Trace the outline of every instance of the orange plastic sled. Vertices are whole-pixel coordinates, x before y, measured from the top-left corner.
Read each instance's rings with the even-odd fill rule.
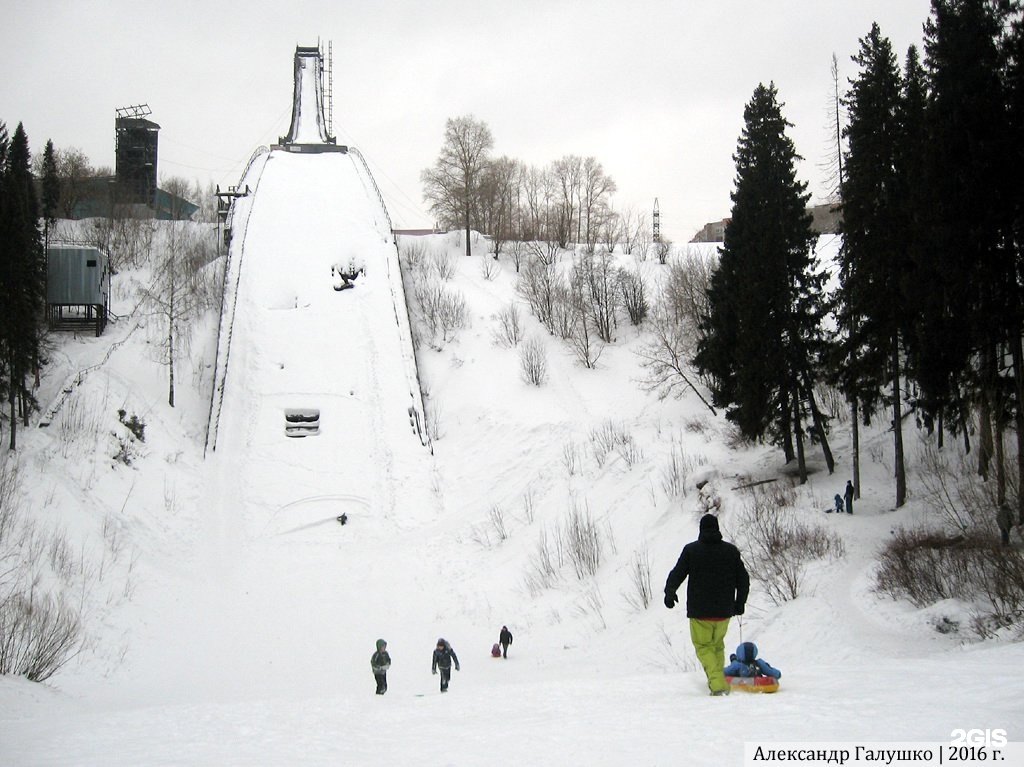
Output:
[[[730,676],[725,677],[731,688],[739,691],[755,693],[774,693],[778,691],[779,687],[778,679],[768,676],[746,677]]]

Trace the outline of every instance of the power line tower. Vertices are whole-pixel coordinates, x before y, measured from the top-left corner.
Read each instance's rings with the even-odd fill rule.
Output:
[[[660,215],[658,198],[655,198],[654,203],[652,220],[653,224],[653,243],[661,243],[660,226]]]

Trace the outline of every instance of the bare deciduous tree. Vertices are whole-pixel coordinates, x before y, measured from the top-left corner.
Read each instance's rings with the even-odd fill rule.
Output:
[[[646,373],[640,384],[647,390],[656,392],[661,399],[670,395],[680,397],[687,390],[693,391],[701,401],[713,414],[717,414],[696,384],[697,374],[691,363],[696,349],[695,334],[684,324],[677,321],[660,305],[653,314],[649,325],[652,337],[636,352]]]
[[[441,221],[451,225],[457,224],[464,229],[466,255],[471,256],[471,236],[472,219],[489,153],[493,145],[493,139],[489,127],[471,115],[447,119],[442,148],[434,166],[421,172],[421,180],[424,185],[424,197],[431,205],[431,209]]]
[[[74,147],[55,151],[58,177],[60,181],[60,194],[58,208],[64,218],[72,218],[75,207],[84,198],[88,179],[96,175],[87,157],[82,150]]]
[[[621,293],[618,287],[617,273],[610,255],[606,253],[591,255],[584,255],[574,262],[572,274],[572,283],[583,313],[590,321],[600,340],[607,344],[613,342],[614,331]]]
[[[516,289],[517,293],[528,303],[533,313],[542,324],[549,327],[553,316],[556,294],[556,289],[560,281],[559,276],[553,264],[542,259],[534,257],[527,260],[526,265],[519,274]]]
[[[212,232],[209,236],[191,222],[176,220],[168,223],[166,247],[154,268],[152,282],[144,291],[144,298],[151,314],[157,321],[156,326],[159,337],[155,345],[161,363],[167,366],[169,376],[168,403],[172,408],[175,403],[175,376],[178,363],[189,351],[194,319],[204,310],[210,307],[217,293],[212,284],[215,280],[203,266],[211,261],[215,252]],[[172,178],[163,185],[169,193],[183,199],[188,190],[187,182]]]
[[[582,230],[582,238],[579,225],[577,231],[577,241],[584,241],[592,251],[599,237],[604,219],[608,217],[608,199],[617,189],[614,180],[606,174],[601,163],[591,156],[586,158],[583,162],[582,170],[580,204],[580,219]]]
[[[623,305],[633,325],[640,325],[648,315],[649,311],[646,282],[640,269],[619,268],[617,275]]]
[[[561,248],[567,248],[574,234],[578,234],[580,203],[583,173],[583,160],[577,155],[567,155],[553,163],[550,169],[558,194],[554,236]]]
[[[523,170],[520,162],[506,156],[486,163],[482,178],[480,198],[481,214],[484,231],[490,236],[491,248],[495,261],[499,257],[503,244],[515,236],[513,225],[515,220],[519,181]]]

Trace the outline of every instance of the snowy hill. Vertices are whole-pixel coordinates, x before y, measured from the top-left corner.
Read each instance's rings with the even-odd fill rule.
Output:
[[[165,380],[133,318],[132,275],[121,275],[116,313],[125,317],[99,339],[60,337],[42,388],[55,396],[69,373],[97,364],[70,398],[98,422],[90,439],[67,440],[71,427],[24,430],[19,455],[26,505],[36,521],[66,530],[71,548],[108,564],[89,592],[91,647],[45,685],[0,679],[0,762],[7,764],[494,764],[511,760],[535,764],[742,764],[743,741],[948,741],[954,728],[1005,728],[1011,740],[1020,740],[1021,698],[1000,671],[1019,665],[1021,646],[934,632],[934,613],[883,600],[871,591],[872,557],[893,526],[917,513],[914,507],[892,513],[882,434],[867,469],[865,497],[852,518],[820,513],[846,477],[818,472],[799,496],[798,513],[835,531],[845,543],[846,557],[811,569],[803,597],[777,608],[755,587],[743,625],[734,620],[727,644],[753,639],[784,676],[780,694],[709,699],[692,656],[683,612],[660,605],[660,588],[682,545],[695,536],[700,504],[691,480],[684,495],[669,497],[662,478],[673,453],[714,479],[726,535],[744,546],[737,477],[771,478],[783,468],[774,449],[727,449],[728,428],[693,399],[659,401],[638,389],[637,332],[625,324],[594,370],[586,370],[529,316],[523,323],[547,342],[550,376],[542,388],[523,382],[516,351],[494,344],[495,314],[515,299],[513,268],[504,260],[497,275],[484,276],[485,253],[459,257],[459,244],[440,236],[429,247],[455,269],[447,288],[464,296],[470,324],[439,351],[419,347],[424,392],[436,419],[433,457],[416,440],[346,413],[347,443],[325,433],[296,441],[282,435],[274,446],[250,440],[244,423],[261,424],[260,404],[298,384],[270,385],[272,365],[245,365],[241,384],[228,384],[218,449],[204,461],[203,446],[215,347],[212,316],[193,356],[195,386],[173,410],[164,403]],[[372,348],[395,324],[393,313],[366,311],[361,336],[325,324],[322,340],[290,337],[286,320],[271,321],[248,309],[273,348],[249,349],[263,360],[284,360],[283,375],[306,365],[317,393],[354,375],[347,360]],[[539,552],[576,509],[591,517],[605,544],[596,576],[579,579],[566,561],[543,589],[532,577]],[[374,269],[341,294],[330,289],[328,258],[293,285],[260,282],[261,268],[245,272],[252,296],[338,300],[367,301]],[[343,444],[378,444],[398,451],[402,440],[422,455],[422,477],[379,473],[374,461],[350,465],[338,452]],[[130,467],[112,459],[118,407],[146,422],[146,439]],[[428,656],[438,635],[450,640],[463,661],[447,697],[437,696]],[[373,697],[368,661],[377,637],[386,637],[394,662],[387,696]],[[646,611],[631,604],[633,563],[645,555],[655,599]],[[610,426],[632,437],[637,453],[599,455],[600,432]],[[345,491],[362,473],[388,483],[397,503],[382,511],[373,483]],[[503,623],[516,634],[508,661],[490,659],[488,651]],[[333,254],[333,242],[306,243],[296,251]],[[842,426],[834,438],[841,470],[848,465]],[[266,236],[268,258],[292,244]],[[318,524],[346,509],[350,524]],[[327,353],[325,345],[352,343],[352,353]],[[398,365],[377,374],[405,381]],[[947,604],[944,612],[956,618],[965,608]]]
[[[745,743],[948,743],[955,729],[1004,729],[1011,742],[1024,740],[1016,670],[1024,656],[1019,642],[974,640],[969,631],[935,631],[967,623],[970,606],[950,602],[922,610],[881,598],[872,590],[875,555],[894,530],[924,513],[919,500],[893,513],[885,433],[864,434],[863,497],[852,516],[823,514],[849,474],[848,426],[839,421],[832,436],[839,469],[832,477],[817,466],[807,486],[794,488],[775,448],[738,444],[722,414],[712,414],[694,394],[662,401],[639,386],[644,331],[619,318],[614,339],[589,368],[527,312],[509,257],[493,261],[482,238],[467,258],[456,235],[404,239],[403,282],[387,216],[357,154],[319,151],[257,152],[242,181],[254,193],[235,202],[230,253],[201,270],[225,285],[223,311],[197,318],[173,408],[167,404],[168,371],[160,362],[159,323],[141,299],[152,278],[152,256],[123,266],[114,283],[114,321],[101,338],[56,333],[37,394],[51,425],[18,432],[19,515],[0,534],[14,552],[10,571],[64,600],[81,619],[87,641],[76,656],[45,684],[0,677],[0,765],[498,765],[742,765]],[[664,578],[710,508],[752,564],[759,555],[748,522],[749,484],[768,479],[799,524],[825,529],[842,554],[810,563],[795,599],[778,605],[755,583],[744,617],[730,624],[727,646],[751,639],[783,674],[781,693],[710,698],[693,656],[683,607],[668,612],[660,602]],[[326,142],[321,110],[300,108],[321,96],[298,68],[291,140]],[[462,661],[449,693],[441,697],[429,660],[438,636],[450,641]],[[451,309],[442,330],[405,317],[405,290]],[[375,696],[368,662],[377,638],[386,638],[393,661],[387,696]],[[548,367],[542,386],[524,380],[522,347],[535,342]],[[656,291],[667,267],[615,253]],[[489,656],[502,624],[516,636],[507,661]],[[502,326],[514,305],[521,319],[522,343],[511,343]],[[834,256],[836,241],[821,241],[822,258]]]

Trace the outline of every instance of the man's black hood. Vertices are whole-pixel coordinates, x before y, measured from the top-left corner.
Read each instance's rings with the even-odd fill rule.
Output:
[[[723,539],[719,527],[718,518],[710,514],[706,514],[700,519],[698,540],[703,543],[720,543]]]

